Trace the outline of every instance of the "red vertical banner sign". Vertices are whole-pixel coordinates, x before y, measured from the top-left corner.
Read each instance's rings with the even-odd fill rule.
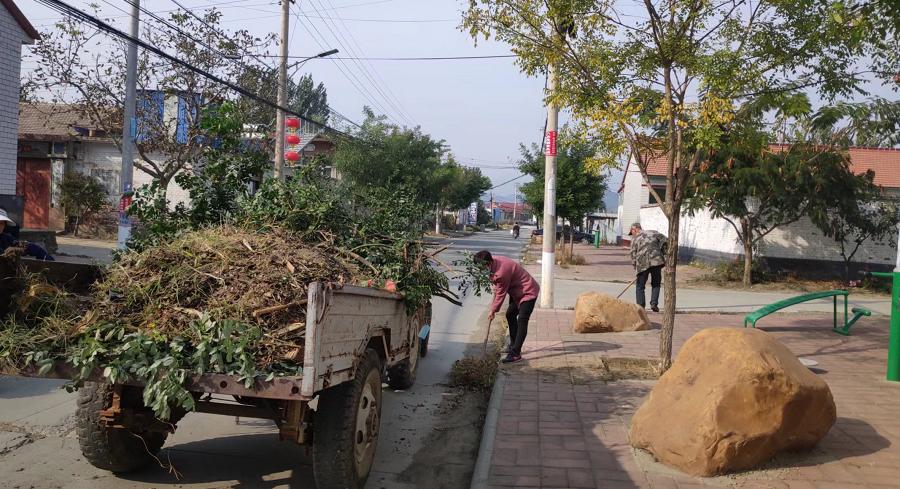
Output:
[[[545,156],[557,156],[557,131],[547,131],[545,137]]]

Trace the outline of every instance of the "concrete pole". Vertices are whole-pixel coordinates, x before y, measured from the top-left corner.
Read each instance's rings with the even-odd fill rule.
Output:
[[[547,107],[547,130],[545,136],[545,161],[544,222],[542,256],[540,304],[541,308],[554,308],[554,278],[556,238],[555,234],[557,221],[556,210],[556,138],[558,126],[558,109],[554,102],[548,102]],[[554,94],[556,87],[556,80],[555,69],[552,64],[548,68],[548,94]]]
[[[287,103],[287,71],[288,57],[290,2],[289,0],[281,0],[282,6],[280,48],[280,60],[278,76],[277,105],[280,107],[285,107]],[[277,109],[276,126],[275,157],[275,177],[282,180],[285,178],[285,160],[284,155],[285,133],[285,114],[280,108]]]
[[[136,127],[135,120],[137,61],[137,44],[129,41],[126,58],[126,70],[124,112],[121,147],[122,156],[120,173],[121,191],[120,210],[117,245],[118,249],[125,249],[127,242],[130,238],[132,229],[130,217],[125,213],[125,209],[130,202],[133,191],[133,174],[134,140],[133,127]],[[130,36],[135,39],[139,38],[140,33],[139,16],[139,0],[132,0]]]

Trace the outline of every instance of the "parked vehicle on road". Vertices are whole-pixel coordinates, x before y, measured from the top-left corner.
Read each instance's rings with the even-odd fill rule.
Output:
[[[185,387],[195,395],[196,412],[273,420],[278,427],[280,439],[311,447],[315,480],[319,489],[362,488],[373,466],[380,429],[383,377],[394,389],[407,389],[414,383],[420,358],[427,353],[431,304],[409,314],[401,295],[375,288],[313,282],[308,289],[306,323],[302,344],[297,344],[303,359],[302,375],[266,380],[259,376],[247,386],[244,379],[222,374],[188,375]],[[143,402],[143,386],[138,383],[105,384],[101,373],[95,372],[79,392],[76,416],[77,435],[84,457],[96,467],[118,473],[133,471],[150,463],[186,412],[174,408],[169,422],[160,421]],[[57,364],[43,376],[31,371],[22,375],[72,379],[75,369],[69,364]],[[223,402],[221,395],[232,396],[236,402]]]
[[[575,230],[572,234],[574,241],[578,242],[589,243],[593,243],[593,234]],[[556,236],[557,241],[561,241],[563,234],[564,229],[567,241],[569,238],[569,228],[558,225],[557,227]],[[543,229],[534,229],[532,232],[532,236],[543,236]]]

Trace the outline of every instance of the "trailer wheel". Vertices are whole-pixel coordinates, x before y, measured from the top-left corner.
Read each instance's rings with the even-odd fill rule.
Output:
[[[79,390],[76,415],[76,428],[78,440],[83,454],[87,461],[96,467],[118,473],[133,471],[146,465],[161,448],[168,434],[160,431],[136,432],[126,428],[108,427],[101,423],[100,413],[111,406],[113,394],[113,386],[109,384],[88,382]],[[173,424],[181,417],[173,411]],[[136,397],[140,401],[140,394]]]
[[[408,358],[401,361],[394,366],[388,369],[388,383],[391,388],[398,390],[404,390],[413,386],[415,382],[419,357],[422,356],[422,343],[414,330],[413,335],[410,341],[412,343],[409,349],[409,354]]]
[[[367,349],[357,369],[352,380],[325,390],[319,396],[318,406],[313,426],[313,472],[318,489],[361,489],[364,485],[374,462],[380,426],[382,389],[381,382],[382,365],[377,353],[371,349]]]

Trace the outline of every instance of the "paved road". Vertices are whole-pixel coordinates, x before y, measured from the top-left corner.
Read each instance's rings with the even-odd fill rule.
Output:
[[[117,476],[94,468],[82,459],[73,431],[74,395],[59,389],[61,382],[0,376],[0,480],[4,488],[30,488],[34,489],[65,488],[85,489],[171,487],[202,488],[273,488],[277,487],[314,488],[309,457],[304,448],[277,441],[276,432],[271,422],[194,413],[188,415],[168,441],[160,457],[172,463],[184,475],[180,481],[160,468],[154,467],[132,474]],[[381,435],[375,471],[370,478],[369,488],[397,488],[414,487],[399,481],[419,450],[428,450],[422,444],[440,418],[435,409],[451,391],[443,385],[453,362],[462,356],[490,297],[466,297],[462,309],[439,299],[435,302],[429,354],[421,363],[416,386],[405,392],[385,392]],[[487,248],[496,253],[518,258],[524,240],[514,241],[507,233],[491,232],[452,240],[450,248],[440,256],[448,263],[460,257],[462,252]]]

